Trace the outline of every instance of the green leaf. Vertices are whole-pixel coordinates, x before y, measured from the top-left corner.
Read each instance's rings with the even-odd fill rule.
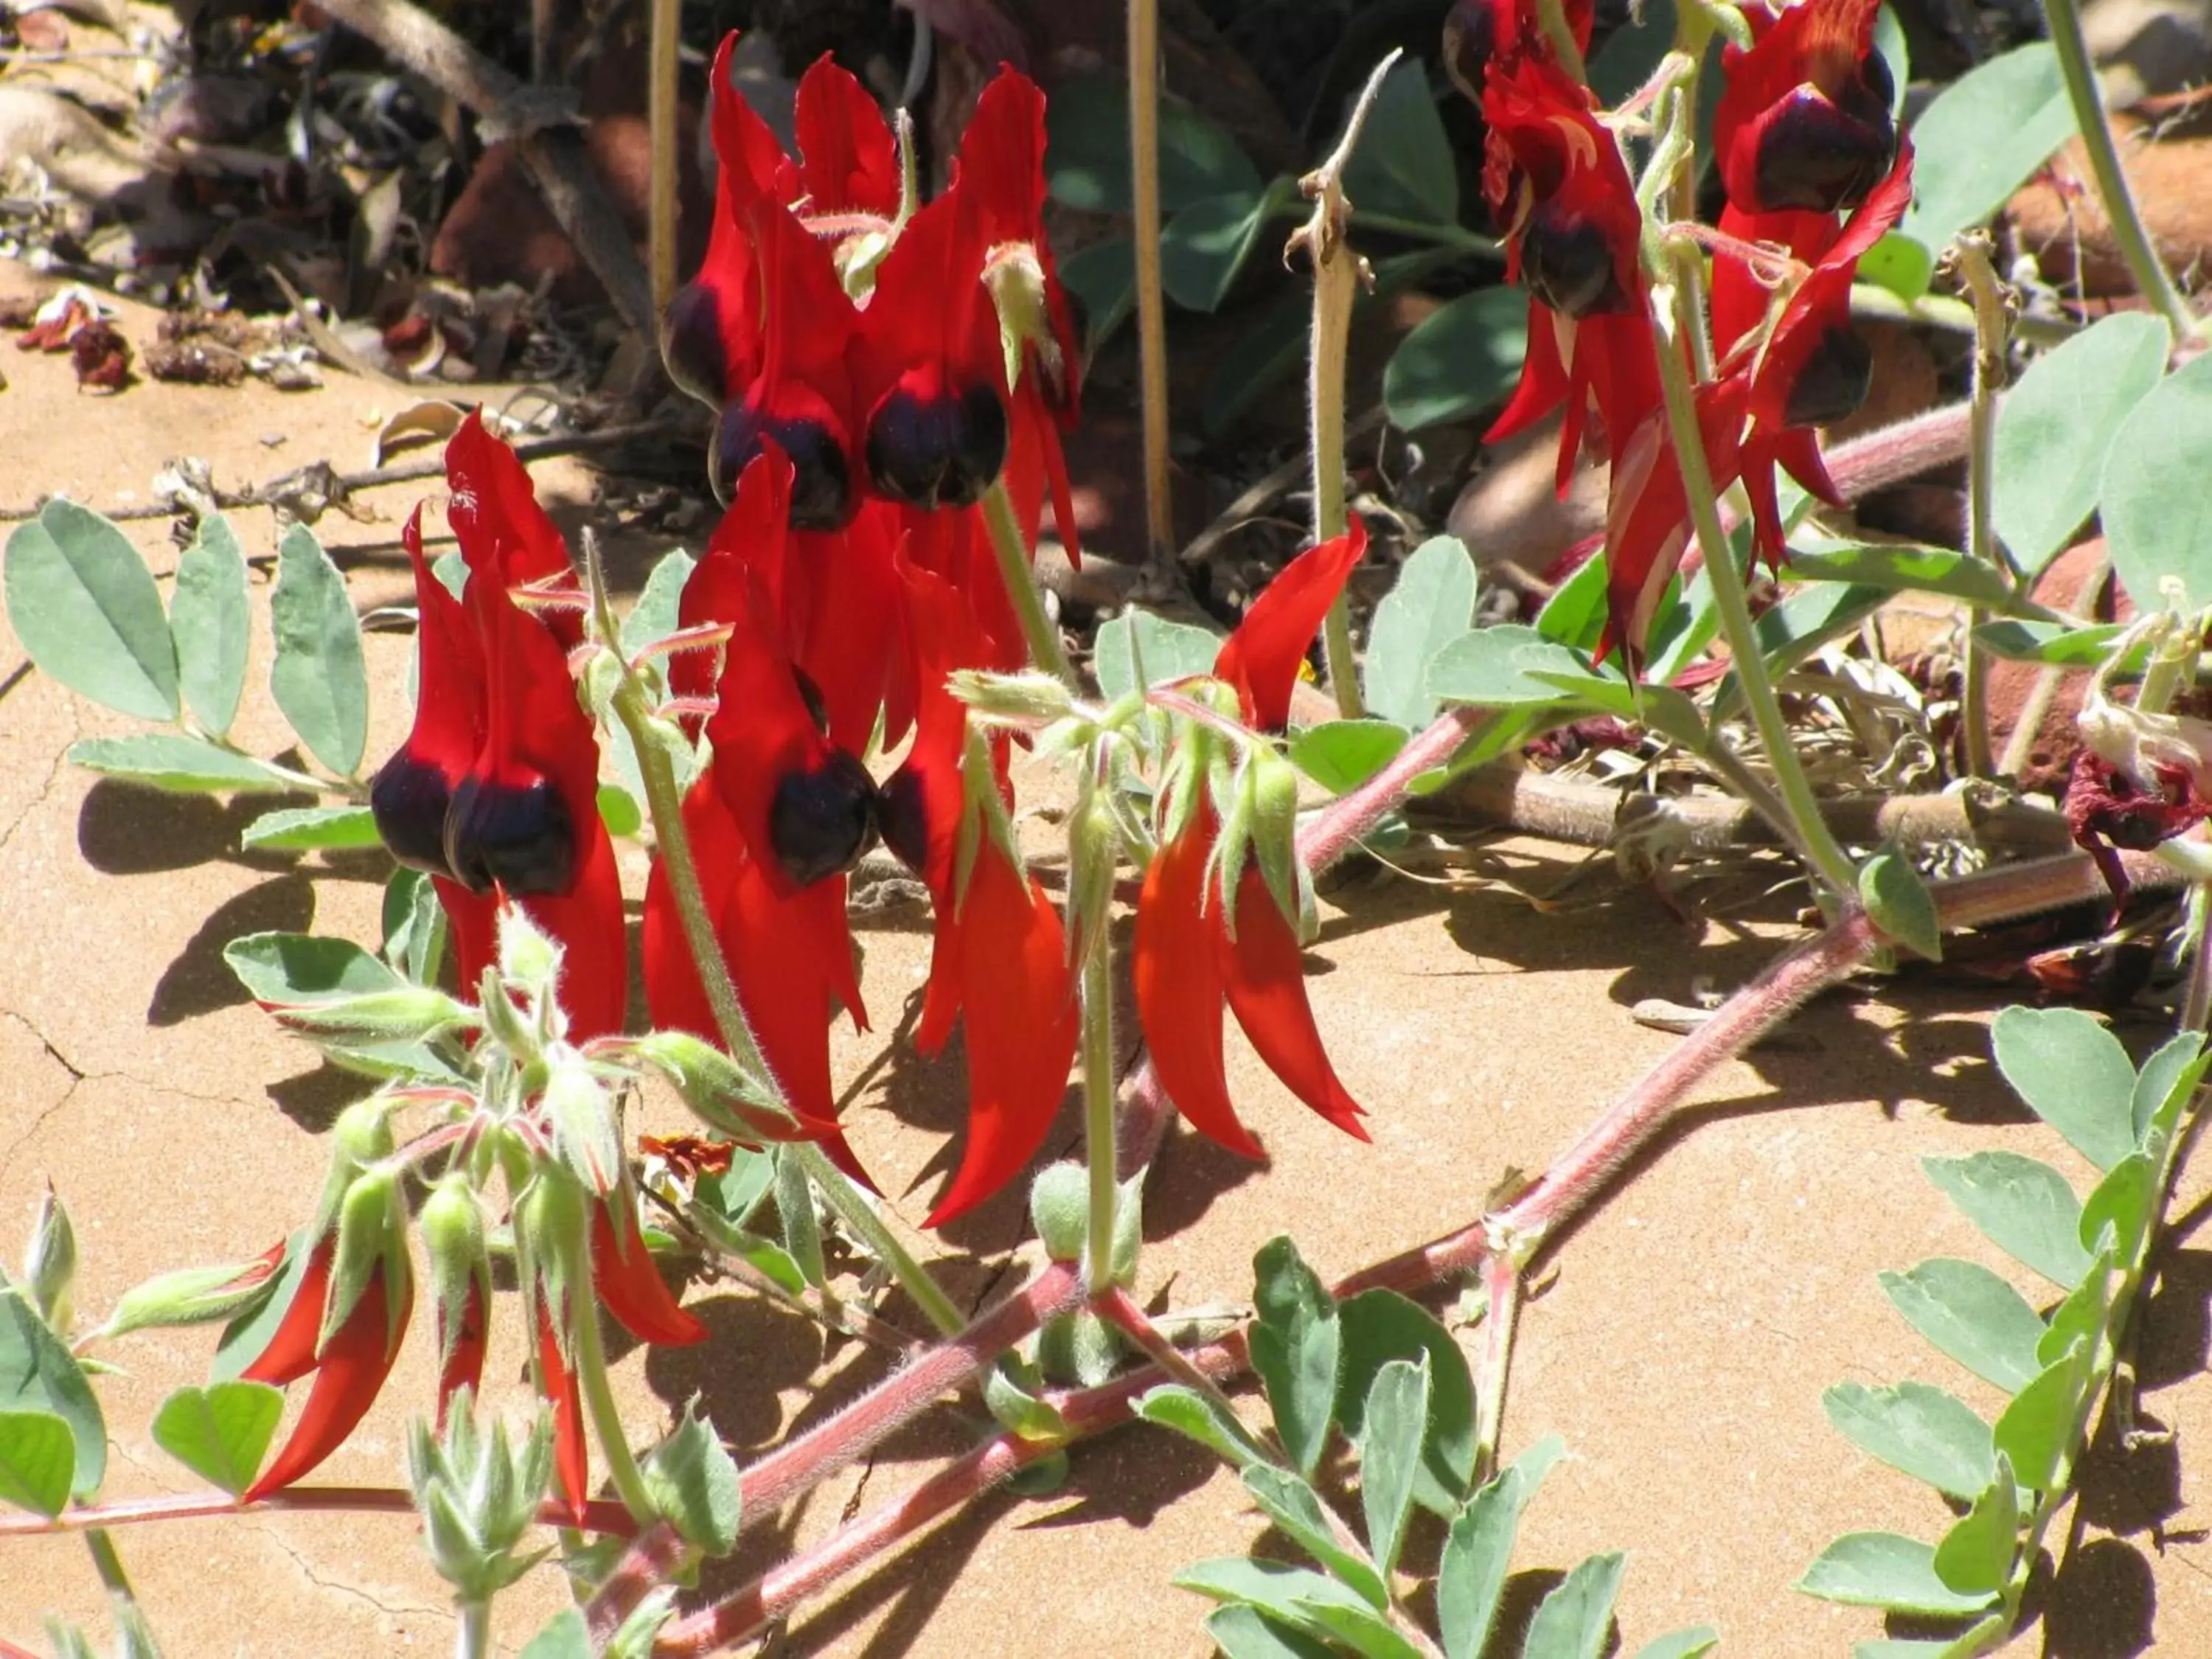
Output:
[[[2108,1226],[2112,1230],[2114,1258],[2119,1263],[2132,1266],[2141,1252],[2151,1223],[2157,1194],[2158,1171],[2148,1157],[2138,1152],[2115,1164],[2081,1206],[2077,1238],[2086,1247],[2095,1248]]]
[[[2008,1152],[1986,1151],[1956,1158],[1923,1158],[1922,1168],[1984,1234],[2009,1255],[2065,1290],[2078,1283],[2089,1265],[2090,1254],[2081,1246],[2081,1206],[2072,1188],[2057,1171],[2040,1161]]]
[[[387,881],[381,911],[381,957],[411,984],[434,987],[441,967],[448,923],[429,874],[402,866]]]
[[[2136,1148],[2131,1114],[2136,1073],[2118,1040],[2087,1013],[2071,1008],[2034,1009],[2015,1006],[2002,1010],[1991,1024],[1992,1051],[1998,1069],[2021,1099],[2100,1170],[2108,1170]]]
[[[1364,1659],[1421,1659],[1420,1651],[1387,1620],[1364,1603],[1352,1604],[1332,1599],[1318,1601],[1310,1597],[1298,1597],[1296,1604],[1313,1626]]]
[[[1823,1395],[1823,1407],[1831,1423],[1862,1449],[1887,1465],[1932,1486],[1947,1496],[1969,1500],[1986,1486],[1995,1466],[1990,1425],[1947,1390],[1909,1380],[1881,1389],[1849,1382],[1829,1388]]]
[[[1261,1380],[1280,1439],[1294,1466],[1310,1476],[1325,1450],[1339,1394],[1341,1338],[1340,1316],[1334,1300],[1287,1237],[1278,1236],[1264,1243],[1255,1257],[1256,1321],[1247,1337],[1253,1368]]]
[[[1337,1418],[1349,1437],[1364,1442],[1365,1403],[1376,1375],[1392,1359],[1418,1360],[1425,1352],[1430,1364],[1429,1430],[1415,1478],[1414,1500],[1439,1515],[1454,1514],[1467,1492],[1474,1464],[1474,1407],[1472,1379],[1466,1358],[1444,1328],[1417,1304],[1394,1291],[1376,1288],[1338,1304],[1341,1346],[1335,1408]]]
[[[143,560],[120,530],[100,514],[58,497],[46,503],[37,519],[20,525],[9,537],[0,574],[10,626],[37,667],[69,689],[119,712],[153,720],[175,720],[179,710],[177,657],[156,585]]]
[[[2101,1250],[2079,1283],[2051,1313],[2037,1348],[2038,1363],[2047,1366],[2063,1358],[2077,1341],[2092,1346],[2100,1338],[2110,1308],[2113,1287],[2114,1256],[2110,1248]]]
[[[697,562],[690,554],[678,548],[663,556],[652,568],[635,604],[618,625],[617,637],[624,653],[633,658],[647,646],[675,633],[678,628],[681,592]]]
[[[2141,609],[2164,605],[2160,585],[2165,578],[2179,579],[2185,591],[2184,610],[2212,605],[2212,363],[2201,356],[2185,363],[2138,400],[2112,436],[2101,481],[2101,518],[2112,563],[2124,590]]]
[[[1924,880],[1909,860],[1895,852],[1885,850],[1871,856],[1857,872],[1858,896],[1870,919],[1885,937],[1933,962],[1942,959],[1941,927],[1935,901]]]
[[[1522,624],[1504,624],[1464,633],[1441,649],[1430,661],[1426,684],[1427,695],[1442,702],[1492,708],[1581,703],[1607,712],[1635,713],[1635,691],[1626,682],[1595,671],[1577,652]]]
[[[75,1462],[75,1443],[70,1424],[59,1416],[44,1410],[0,1410],[0,1502],[50,1517],[58,1515],[69,1503]]]
[[[1133,607],[1097,629],[1093,665],[1105,700],[1113,702],[1136,689],[1139,662],[1149,686],[1211,673],[1223,637],[1202,628],[1168,621]]]
[[[70,745],[66,757],[71,763],[104,775],[180,793],[294,793],[301,788],[299,780],[279,773],[253,757],[226,750],[202,738],[174,732],[155,732],[78,740]]]
[[[269,850],[352,850],[381,846],[372,811],[364,805],[276,810],[262,815],[243,830],[240,842],[245,848]]]
[[[1701,1626],[1668,1633],[1655,1638],[1638,1650],[1633,1659],[1698,1659],[1718,1645],[1719,1633],[1712,1627]]]
[[[1602,558],[1588,558],[1553,591],[1537,615],[1534,627],[1540,635],[1587,653],[1595,651],[1607,617],[1605,562]]]
[[[1526,351],[1528,303],[1519,288],[1498,286],[1477,289],[1450,300],[1420,321],[1395,347],[1385,368],[1382,385],[1384,407],[1391,424],[1409,431],[1471,417],[1501,400],[1515,387]]]
[[[1993,1478],[1986,1488],[1975,1498],[1968,1513],[1959,1520],[1936,1545],[1932,1563],[1936,1573],[1947,1587],[1961,1594],[1995,1594],[2008,1581],[2017,1547],[2020,1520],[2017,1485],[2009,1462],[2000,1454]]]
[[[1055,87],[1046,113],[1048,143],[1045,165],[1049,191],[1063,204],[1094,212],[1121,214],[1131,211],[1130,131],[1125,81],[1119,76],[1096,76],[1066,80]],[[1158,103],[1160,199],[1163,213],[1174,214],[1198,201],[1241,190],[1259,190],[1262,182],[1255,167],[1227,132],[1183,105],[1164,98]]]
[[[1240,1603],[1217,1607],[1205,1620],[1206,1631],[1226,1659],[1332,1659],[1334,1650],[1328,1644],[1271,1622],[1254,1607]]]
[[[1932,251],[1942,251],[1960,232],[1984,223],[2076,129],[2054,50],[2048,43],[2038,40],[1978,65],[1936,96],[1914,125],[1916,198],[1899,228]]]
[[[296,523],[286,531],[279,544],[277,574],[270,603],[276,650],[270,684],[277,706],[311,754],[332,772],[343,777],[356,774],[367,744],[368,684],[359,625],[343,576],[308,527]]]
[[[1832,1541],[1807,1571],[1796,1587],[1805,1593],[1832,1601],[1933,1616],[1960,1615],[1978,1612],[1994,1599],[1987,1594],[1962,1594],[1946,1585],[1935,1571],[1933,1546],[1894,1534],[1869,1531],[1848,1534]]]
[[[592,1649],[587,1626],[581,1612],[572,1606],[556,1613],[528,1642],[518,1659],[592,1659]]]
[[[1885,234],[1858,261],[1854,278],[1883,289],[1909,304],[1924,296],[1931,287],[1936,259],[1926,246],[1911,236],[1894,231]],[[1886,7],[1881,15],[1890,15]]]
[[[400,988],[405,982],[386,963],[349,941],[339,938],[271,932],[242,936],[224,947],[223,957],[240,982],[258,1002],[276,1005],[310,1004]]]
[[[1241,1471],[1265,1466],[1250,1442],[1249,1434],[1218,1401],[1182,1384],[1163,1384],[1148,1391],[1134,1404],[1135,1415],[1172,1430],[1204,1446]]]
[[[2127,414],[2161,380],[2169,349],[2167,328],[2156,316],[2140,313],[2111,314],[2034,361],[2005,397],[1999,409],[1994,436],[1994,526],[2017,563],[2030,574],[2039,573],[2071,540],[2096,507],[2110,441]]]
[[[2022,1387],[1993,1425],[1993,1441],[2000,1455],[2009,1460],[2020,1485],[2039,1490],[2051,1489],[2072,1445],[2087,1365],[2087,1343],[2077,1343]]]
[[[740,1480],[736,1463],[709,1421],[696,1414],[696,1398],[686,1401],[678,1424],[641,1462],[640,1472],[655,1512],[672,1524],[683,1540],[712,1557],[726,1555],[733,1548],[739,1532],[741,1508]]]
[[[1887,1638],[1856,1643],[1852,1649],[1853,1659],[1968,1659],[1986,1650],[1990,1637],[2008,1627],[2002,1610],[1990,1614],[1958,1637],[1935,1638]]]
[[[177,566],[169,622],[184,701],[200,724],[216,738],[227,734],[236,715],[245,682],[250,637],[246,566],[243,553],[227,519],[218,514],[202,520]]]
[[[252,1485],[283,1413],[283,1390],[258,1382],[224,1381],[203,1388],[182,1388],[170,1394],[157,1410],[151,1430],[157,1444],[210,1483],[236,1496]]]
[[[78,1498],[88,1498],[99,1487],[106,1472],[107,1447],[102,1412],[78,1362],[38,1316],[27,1297],[0,1273],[0,1413],[52,1413],[67,1424],[74,1440],[73,1473],[68,1490]]]
[[[1453,152],[1421,59],[1410,54],[1401,58],[1386,75],[1343,173],[1343,185],[1357,225],[1360,210],[1436,225],[1455,225],[1458,218],[1458,186]],[[1330,137],[1332,151],[1343,130],[1340,125]]]
[[[2140,1069],[2130,1097],[2130,1120],[2138,1146],[2149,1149],[2155,1137],[2160,1146],[2170,1138],[2180,1113],[2212,1064],[2212,1054],[2206,1051],[2201,1033],[2184,1032],[2170,1039],[2148,1057]]]
[[[1367,641],[1362,670],[1366,705],[1374,714],[1407,728],[1425,726],[1435,716],[1439,703],[1426,688],[1427,666],[1441,649],[1468,631],[1474,617],[1477,585],[1474,563],[1456,536],[1444,535],[1428,539],[1406,560],[1392,588],[1377,606]]]
[[[1520,1458],[1476,1492],[1452,1517],[1441,1558],[1436,1591],[1438,1621],[1447,1659],[1479,1659],[1497,1614],[1522,1516],[1544,1477],[1564,1453],[1564,1443],[1549,1436],[1524,1450]]]
[[[1904,1273],[1886,1272],[1879,1276],[1883,1289],[1909,1322],[1946,1355],[2008,1394],[2024,1385],[2039,1369],[2035,1349],[2043,1330],[2042,1322],[2012,1285],[1979,1264],[1936,1257]]]
[[[2012,588],[1998,571],[1979,560],[1954,550],[1924,546],[1869,544],[1792,551],[1783,574],[1790,582],[1819,580],[1863,584],[1892,592],[1927,592],[1960,599],[1977,605],[1999,609],[2012,603]]]
[[[1306,1481],[1293,1473],[1265,1462],[1255,1462],[1243,1469],[1243,1482],[1255,1502],[1283,1533],[1377,1609],[1388,1608],[1389,1596],[1384,1578],[1370,1561],[1340,1541],[1318,1496]]]
[[[639,835],[643,824],[642,811],[636,798],[626,787],[613,784],[602,784],[596,793],[596,805],[604,826],[610,835],[620,838]]]
[[[1974,629],[1974,640],[1994,655],[2009,660],[2070,668],[2096,668],[2105,664],[2112,641],[2124,631],[2124,624],[2106,623],[2082,626],[2001,619]]]
[[[1162,229],[1161,270],[1163,289],[1178,306],[1209,314],[1218,309],[1281,209],[1299,199],[1296,180],[1279,177],[1256,189],[1242,189],[1199,200],[1176,212]]]
[[[1327,1637],[1331,1630],[1316,1616],[1319,1609],[1330,1608],[1373,1618],[1373,1609],[1352,1590],[1313,1569],[1236,1557],[1225,1557],[1200,1561],[1176,1574],[1172,1582],[1177,1586],[1221,1601],[1243,1603],[1261,1610],[1307,1633]]]
[[[1360,1492],[1370,1550],[1379,1571],[1387,1577],[1395,1565],[1413,1498],[1413,1488],[1427,1426],[1430,1386],[1427,1355],[1416,1363],[1395,1358],[1382,1365],[1368,1391],[1360,1443]]]
[[[1595,1555],[1578,1564],[1545,1598],[1531,1620],[1522,1650],[1523,1659],[1598,1659],[1604,1653],[1626,1559],[1624,1553],[1610,1553]]]
[[[1395,757],[1411,735],[1406,727],[1383,720],[1331,720],[1299,732],[1289,744],[1288,757],[1299,769],[1334,794],[1344,794],[1364,783]]]
[[[1133,313],[1135,301],[1135,266],[1133,244],[1127,237],[1114,237],[1100,241],[1060,259],[1057,270],[1063,288],[1078,299],[1083,317],[1084,336],[1082,346],[1086,355],[1094,354]]]

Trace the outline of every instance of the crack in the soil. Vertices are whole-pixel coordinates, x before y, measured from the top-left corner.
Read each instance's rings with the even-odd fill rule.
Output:
[[[65,748],[63,753],[57,756],[38,793],[0,833],[0,852],[4,852],[18,831],[46,803],[68,764]]]
[[[322,1577],[306,1556],[273,1528],[264,1525],[255,1528],[278,1547],[299,1570],[303,1577],[316,1588],[354,1597],[388,1617],[420,1617],[435,1620],[448,1613],[446,1608],[419,1603],[389,1603],[356,1585]]]
[[[236,1097],[207,1093],[183,1088],[171,1082],[156,1082],[121,1068],[92,1073],[77,1065],[31,1020],[13,1009],[0,1011],[0,1017],[19,1024],[70,1077],[70,1085],[58,1098],[38,1112],[30,1123],[0,1151],[0,1179],[8,1176],[22,1149],[57,1115],[71,1105],[80,1091],[88,1084],[120,1081],[155,1093],[164,1093],[205,1104],[233,1108],[246,1103]]]

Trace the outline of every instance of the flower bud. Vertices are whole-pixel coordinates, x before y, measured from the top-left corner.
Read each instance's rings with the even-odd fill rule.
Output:
[[[475,1015],[453,998],[434,988],[411,986],[307,1004],[276,1006],[271,1012],[285,1027],[314,1042],[348,1048],[359,1045],[425,1042],[455,1027],[475,1024]]]
[[[523,988],[532,997],[541,999],[558,976],[562,961],[562,947],[553,938],[538,927],[521,906],[508,904],[501,908],[498,919],[499,969],[505,979]]]
[[[592,1193],[611,1191],[621,1179],[622,1152],[616,1126],[614,1096],[591,1065],[574,1051],[563,1047],[550,1054],[550,1067],[538,1104],[550,1129],[556,1152]]]
[[[503,1425],[495,1419],[488,1435],[476,1426],[474,1390],[464,1389],[438,1438],[419,1417],[410,1424],[408,1438],[409,1480],[434,1567],[465,1602],[483,1602],[515,1581],[542,1557],[543,1551],[520,1556],[514,1551],[531,1531],[551,1475],[551,1424],[542,1411],[520,1448],[512,1446]]]
[[[252,1262],[178,1270],[156,1276],[125,1291],[117,1302],[99,1334],[109,1339],[143,1328],[187,1326],[231,1320],[270,1294],[273,1281],[284,1257],[281,1243]]]
[[[526,1304],[553,1334],[558,1352],[565,1357],[571,1340],[568,1311],[587,1258],[589,1207],[583,1188],[564,1164],[540,1162],[514,1203],[513,1221],[520,1273]]]
[[[1112,921],[1114,891],[1123,844],[1120,826],[1101,791],[1089,789],[1069,827],[1070,878],[1066,904],[1072,963],[1079,969],[1103,945]]]
[[[947,684],[951,694],[984,720],[1030,725],[1058,720],[1071,715],[1075,707],[1065,684],[1055,676],[1040,672],[1006,674],[962,669],[950,676]]]
[[[1083,1164],[1060,1161],[1038,1172],[1030,1190],[1030,1218],[1049,1260],[1058,1262],[1078,1262],[1083,1258],[1088,1231],[1088,1176]]]
[[[1279,910],[1295,928],[1299,927],[1303,906],[1301,871],[1295,845],[1300,783],[1296,768],[1272,746],[1255,749],[1249,767],[1252,805],[1250,826],[1254,851],[1261,875]]]
[[[745,1143],[814,1139],[836,1132],[835,1124],[806,1117],[778,1103],[774,1085],[747,1072],[720,1048],[687,1032],[667,1030],[649,1033],[628,1045],[631,1054],[667,1079],[678,1090],[691,1109],[713,1128]]]
[[[72,1225],[64,1206],[49,1182],[37,1212],[23,1264],[23,1279],[46,1326],[65,1340],[73,1322],[72,1287],[77,1264],[77,1249]]]
[[[465,1177],[455,1176],[441,1182],[424,1202],[416,1219],[428,1261],[440,1363],[440,1419],[442,1425],[452,1401],[460,1389],[474,1388],[480,1380],[485,1352],[490,1277],[481,1201]]]
[[[390,1122],[391,1102],[382,1097],[373,1096],[353,1103],[343,1110],[332,1127],[331,1162],[319,1204],[314,1234],[319,1237],[336,1221],[345,1196],[364,1169],[389,1157],[396,1146]]]
[[[364,1171],[349,1187],[340,1206],[330,1293],[324,1311],[317,1346],[319,1353],[353,1314],[374,1276],[381,1269],[386,1289],[384,1303],[387,1314],[386,1352],[396,1347],[411,1302],[412,1268],[406,1242],[407,1208],[398,1176],[387,1169]]]

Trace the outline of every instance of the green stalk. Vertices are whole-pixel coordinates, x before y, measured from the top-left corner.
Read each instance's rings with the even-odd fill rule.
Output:
[[[456,1659],[488,1659],[492,1651],[490,1642],[491,1604],[489,1599],[464,1601],[459,1606],[455,1650]]]
[[[1094,1297],[1113,1289],[1112,1257],[1117,1203],[1117,1091],[1115,1088],[1110,947],[1103,930],[1082,972],[1082,1057],[1089,1187],[1088,1229],[1086,1243],[1088,1286]]]
[[[1310,428],[1313,471],[1315,538],[1317,544],[1346,533],[1347,521],[1345,486],[1345,362],[1357,278],[1357,258],[1340,247],[1333,258],[1322,258],[1316,248],[1310,387]],[[1347,599],[1340,591],[1327,614],[1323,629],[1324,665],[1340,719],[1357,720],[1365,714],[1358,681]]]
[[[1787,816],[1777,826],[1797,848],[1822,882],[1838,896],[1850,896],[1856,886],[1853,866],[1828,827],[1802,768],[1758,646],[1741,574],[1736,566],[1731,544],[1720,522],[1711,471],[1698,424],[1693,392],[1681,355],[1656,316],[1653,325],[1666,419],[1690,513],[1739,684],[1759,737]]]
[[[2166,321],[2176,343],[2189,337],[2199,325],[2151,243],[2138,211],[2118,153],[2088,52],[2076,0],[2045,0],[2044,8],[2051,38],[2091,169],[2093,181],[2118,250],[2142,295]]]
[[[1175,549],[1169,474],[1169,412],[1164,299],[1162,274],[1158,96],[1158,58],[1157,0],[1128,0],[1127,62],[1136,302],[1139,350],[1144,475],[1151,568],[1160,572],[1173,569]]]
[[[640,1522],[649,1522],[656,1513],[614,1401],[605,1351],[597,1297],[586,1293],[569,1298],[576,1310],[574,1370],[580,1389],[591,1417],[618,1496]]]
[[[1968,440],[1968,540],[1970,555],[1990,568],[2003,572],[1993,526],[1994,447],[1997,392],[2004,380],[2008,334],[2005,300],[1990,258],[1990,245],[1985,232],[1964,234],[1953,246],[1958,270],[1968,289],[1976,318],[1976,350],[1973,362]],[[1969,775],[1980,779],[1994,775],[1988,704],[1990,655],[1978,639],[1980,627],[1989,618],[1986,608],[1976,606],[1970,612],[1960,714],[1965,764]]]
[[[953,1335],[969,1322],[921,1262],[907,1249],[848,1176],[833,1165],[817,1144],[800,1141],[790,1149],[842,1223],[889,1267],[896,1280],[939,1332]]]
[[[984,517],[1004,588],[1019,621],[1033,663],[1079,694],[1080,688],[1055,626],[1045,610],[1003,477],[991,484],[983,499]]]

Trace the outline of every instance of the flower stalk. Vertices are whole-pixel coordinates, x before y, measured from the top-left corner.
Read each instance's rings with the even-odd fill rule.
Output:
[[[1081,981],[1082,1016],[1081,1060],[1084,1093],[1088,1194],[1086,1265],[1088,1288],[1095,1297],[1113,1291],[1113,1243],[1119,1194],[1116,1143],[1117,1117],[1110,947],[1103,931],[1084,966]]]
[[[1973,359],[1968,443],[1968,550],[1975,560],[1994,569],[2005,569],[1993,523],[1996,395],[2005,379],[2008,333],[2007,301],[1990,260],[1990,242],[1985,232],[1964,234],[1952,250],[1959,274],[1967,289],[1976,319],[1976,349]],[[1988,702],[1990,658],[1978,635],[1988,612],[1978,605],[1970,611],[1960,714],[1964,763],[1969,776],[1987,777],[1994,775]]]
[[[983,513],[998,568],[1007,597],[1019,622],[1034,664],[1079,693],[1080,688],[1056,627],[1044,606],[1003,477],[992,484],[982,499]]]

